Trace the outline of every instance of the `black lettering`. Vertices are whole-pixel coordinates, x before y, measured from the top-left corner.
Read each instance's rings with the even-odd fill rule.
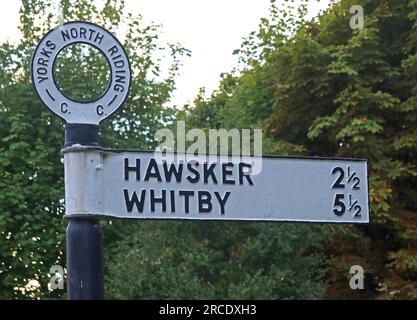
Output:
[[[42,48],[41,53],[42,55],[49,59],[51,54],[52,54],[52,51],[47,50],[44,48]]]
[[[50,40],[47,40],[46,43],[46,45],[49,49],[54,50],[56,48],[56,44]]]
[[[227,191],[227,193],[226,191],[223,198],[222,198],[219,192],[214,192],[214,193],[216,197],[219,202],[221,209],[221,214],[225,214],[225,206],[226,202],[228,199],[231,193],[232,192]]]
[[[174,190],[170,190],[171,210],[172,213],[175,213],[175,192]]]
[[[125,65],[123,60],[119,60],[114,62],[115,67],[119,68],[123,68],[124,66]]]
[[[37,68],[37,74],[40,75],[46,75],[47,73],[47,69],[44,67],[41,67]]]
[[[98,43],[101,44],[102,39],[103,41],[104,35],[100,33],[97,33],[96,38],[95,36],[94,42],[97,42],[98,39]]]
[[[87,30],[90,32],[89,39],[91,41],[93,35],[96,31],[92,29]]]
[[[48,77],[42,77],[38,76],[37,79],[38,77],[38,83],[42,83],[44,81],[48,79]]]
[[[112,56],[118,52],[118,49],[116,45],[115,45],[109,49],[108,50],[108,51],[110,54]]]
[[[189,174],[186,179],[190,182],[192,183],[196,183],[199,181],[200,177],[200,173],[194,168],[193,167],[194,164],[196,168],[197,167],[199,166],[199,162],[195,161],[190,161],[187,165],[187,169],[195,176],[191,177]]]
[[[168,168],[168,167],[166,160],[163,164],[164,172],[165,176],[165,180],[168,182],[170,182],[173,175],[175,176],[176,181],[180,183],[181,181],[183,169],[183,164],[178,164],[178,171],[174,163],[171,163],[169,169]]]
[[[126,83],[126,76],[122,75],[117,75],[116,73],[115,82],[118,83]]]
[[[41,65],[45,66],[46,68],[48,65],[48,61],[50,60],[46,60],[43,58],[38,58],[38,64]]]
[[[113,88],[115,90],[113,91],[123,92],[124,90],[124,86],[123,86],[119,84],[115,84]]]
[[[219,183],[217,181],[217,179],[214,173],[214,168],[216,165],[216,163],[212,163],[209,168],[208,166],[207,168],[208,164],[206,163],[204,163],[203,168],[204,179],[204,183],[208,183],[208,177],[211,176],[212,178],[213,183],[215,184]]]
[[[127,210],[129,213],[133,211],[133,206],[136,206],[136,209],[141,213],[143,212],[144,204],[145,200],[146,190],[141,190],[141,195],[139,200],[135,191],[134,190],[131,199],[129,199],[129,193],[127,189],[123,189],[124,194],[125,202]]]
[[[333,167],[332,174],[334,174],[339,173],[339,177],[337,179],[334,183],[332,187],[333,188],[338,188],[342,189],[345,188],[345,184],[343,182],[344,177],[345,173],[343,169],[344,168],[339,167],[335,167],[334,169]]]
[[[252,172],[252,167],[250,164],[244,163],[239,163],[239,184],[242,185],[243,185],[243,177],[247,177],[246,178],[249,183],[249,185],[253,185],[253,182],[250,176]],[[244,168],[248,168],[248,169],[245,173]]]
[[[77,38],[78,36],[78,32],[76,28],[72,28],[71,27],[70,32],[72,38]]]
[[[148,166],[145,176],[144,181],[149,181],[150,178],[156,178],[160,183],[162,180],[157,164],[157,163],[155,159],[151,159]]]
[[[140,159],[136,159],[136,166],[129,166],[129,160],[128,158],[124,158],[124,177],[127,182],[129,179],[129,172],[136,172],[136,181],[140,181]]]
[[[80,34],[80,38],[82,38],[86,39],[86,34],[87,30],[83,27],[81,27],[80,29],[79,36]]]
[[[104,114],[104,107],[102,105],[98,105],[96,109],[97,116],[98,115],[100,116]]]
[[[222,166],[222,180],[223,184],[228,185],[234,185],[235,183],[235,181],[233,180],[228,180],[227,177],[233,174],[233,170],[228,170],[229,167],[232,167],[233,169],[233,163],[223,163]]]
[[[184,191],[180,190],[179,192],[179,196],[184,196],[184,207],[185,213],[189,213],[189,198],[190,196],[194,196],[194,191]]]
[[[61,34],[64,41],[69,40],[70,40],[70,36],[68,32],[68,30],[62,31],[61,29]]]
[[[211,196],[210,192],[204,191],[198,191],[198,198],[199,212],[204,213],[210,213],[212,209]],[[203,206],[206,205],[206,207]]]
[[[162,190],[162,194],[160,198],[157,198],[155,195],[155,190],[151,189],[150,192],[150,198],[151,208],[151,212],[155,212],[155,204],[157,203],[161,203],[162,207],[162,212],[166,212],[166,190]]]
[[[64,103],[61,104],[61,112],[63,113],[67,113],[68,111],[68,104],[64,102]]]

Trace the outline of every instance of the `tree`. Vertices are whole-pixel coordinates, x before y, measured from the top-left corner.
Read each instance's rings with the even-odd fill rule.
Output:
[[[366,14],[366,27],[361,30],[351,31],[350,38],[333,27],[346,21],[350,17],[345,13],[353,1],[341,1],[324,19],[314,38],[321,47],[326,47],[330,59],[324,74],[330,78],[326,83],[335,85],[330,96],[332,101],[325,113],[315,118],[306,134],[313,142],[320,141],[334,148],[332,153],[343,156],[349,155],[370,158],[370,179],[371,223],[368,228],[356,228],[333,238],[329,252],[334,258],[328,259],[329,273],[338,274],[331,283],[330,294],[351,297],[352,291],[339,290],[342,275],[339,268],[355,260],[361,262],[367,273],[367,290],[363,293],[363,297],[415,299],[417,295],[416,277],[417,237],[415,226],[417,215],[415,203],[417,166],[415,158],[416,143],[415,70],[415,18],[416,2],[390,1],[362,1]]]
[[[146,221],[141,223],[141,227],[129,237],[120,242],[119,249],[109,260],[109,277],[106,288],[109,298],[149,299],[313,299],[322,297],[323,288],[318,279],[321,274],[318,268],[318,257],[313,254],[306,255],[306,245],[313,247],[321,231],[319,226],[263,224],[227,222],[152,222]]]
[[[327,298],[342,298],[415,299],[417,291],[416,202],[416,97],[416,1],[361,1],[365,14],[365,29],[352,30],[349,26],[350,9],[358,1],[340,0],[316,19],[306,20],[303,15],[294,17],[272,5],[270,18],[262,20],[258,31],[251,34],[238,50],[243,66],[239,71],[224,75],[219,89],[208,100],[199,95],[194,108],[184,113],[191,123],[208,123],[215,126],[262,125],[268,137],[267,151],[275,153],[369,158],[370,180],[371,222],[369,226],[324,226],[324,230],[334,233],[319,252],[325,253],[323,267],[327,270],[322,280],[327,286]],[[362,265],[365,271],[365,290],[351,290],[348,284],[350,267],[356,264]],[[286,25],[295,26],[290,30],[285,29]]]
[[[62,218],[64,213],[63,169],[61,149],[63,145],[63,124],[43,106],[34,91],[30,82],[30,62],[36,44],[47,31],[58,24],[57,9],[54,5],[55,1],[43,0],[23,0],[20,12],[20,30],[23,38],[16,44],[4,43],[0,46],[0,208],[0,299],[58,297],[62,296],[62,292],[49,292],[48,288],[50,267],[57,264],[65,267],[65,223]],[[105,146],[139,148],[146,149],[154,146],[153,131],[172,120],[174,113],[172,109],[162,107],[168,100],[174,88],[176,76],[182,59],[189,52],[176,44],[160,45],[158,41],[160,30],[158,25],[146,25],[140,15],[124,14],[124,1],[107,1],[100,3],[83,0],[62,0],[60,3],[65,21],[82,20],[94,22],[117,34],[119,30],[124,30],[123,41],[132,65],[133,81],[129,99],[119,113],[101,126],[101,144]],[[57,61],[58,82],[65,93],[77,98],[88,98],[101,83],[96,81],[106,72],[105,60],[91,50],[83,51],[78,47],[71,47]],[[110,250],[122,232],[128,233],[127,228],[116,223],[112,225],[105,223],[106,245]],[[156,52],[163,52],[170,63],[167,70],[161,69]],[[92,69],[86,68],[93,65]]]

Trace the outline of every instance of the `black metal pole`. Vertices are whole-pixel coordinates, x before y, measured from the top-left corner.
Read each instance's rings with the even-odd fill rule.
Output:
[[[102,232],[98,220],[84,219],[71,219],[68,224],[66,232],[67,268],[68,273],[67,284],[68,299],[73,300],[92,300],[103,299],[104,295],[104,279],[102,259]]]
[[[102,249],[103,236],[99,221],[91,218],[81,218],[69,218],[68,225],[66,231],[66,251],[67,273],[67,287],[68,299],[73,300],[98,300],[104,298],[103,247]],[[67,124],[65,127],[65,147],[69,147],[77,144],[84,146],[98,146],[98,132],[99,128],[97,125],[81,124]]]

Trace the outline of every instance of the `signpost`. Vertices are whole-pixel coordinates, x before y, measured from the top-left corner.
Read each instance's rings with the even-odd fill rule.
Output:
[[[131,80],[131,72],[128,57],[119,41],[108,31],[94,24],[85,22],[70,22],[48,32],[41,40],[36,49],[33,56],[31,70],[32,82],[39,97],[48,108],[66,122],[65,129],[65,148],[73,145],[98,146],[99,123],[117,110],[128,96]],[[97,219],[92,219],[88,216],[69,218],[66,234],[67,276],[68,299],[102,299],[104,295],[104,279],[102,261],[102,232]],[[61,90],[57,87],[54,76],[54,69],[55,61],[59,54],[65,47],[78,43],[90,45],[97,49],[105,56],[110,67],[110,80],[107,89],[96,101],[88,102],[76,101],[64,95]],[[76,172],[66,172],[71,176]]]
[[[103,299],[102,233],[98,222],[100,218],[141,219],[265,221],[321,222],[326,223],[369,223],[367,161],[363,159],[324,158],[314,157],[243,157],[215,156],[198,156],[183,154],[170,154],[163,160],[158,153],[149,152],[105,149],[98,145],[98,135],[99,123],[117,110],[128,96],[131,79],[131,73],[128,58],[122,46],[114,36],[101,27],[85,22],[70,22],[47,33],[39,44],[34,54],[32,64],[32,80],[39,97],[49,109],[65,120],[65,146],[64,150],[66,219],[70,220],[67,229],[68,299]],[[62,48],[75,43],[87,43],[100,50],[107,58],[111,71],[111,78],[107,90],[97,101],[85,103],[72,100],[64,95],[55,84],[53,70],[55,60]],[[262,163],[262,168],[258,173],[253,170],[253,162]]]
[[[64,150],[66,197],[66,217],[81,217],[86,216],[137,219],[181,219],[206,220],[275,221],[341,222],[348,223],[369,223],[367,180],[367,160],[352,159],[277,157],[266,157],[254,161],[262,161],[262,169],[259,174],[250,174],[251,164],[242,156],[241,161],[231,162],[229,156],[219,156],[210,162],[205,156],[172,155],[169,161],[160,162],[153,152],[124,151],[96,148],[72,147]]]

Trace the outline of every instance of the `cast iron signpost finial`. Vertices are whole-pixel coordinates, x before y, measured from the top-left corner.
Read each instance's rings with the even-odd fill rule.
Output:
[[[121,106],[128,96],[131,82],[131,72],[128,57],[121,43],[108,31],[92,23],[76,21],[66,23],[61,27],[50,30],[39,43],[33,55],[31,72],[32,82],[39,97],[50,110],[65,121],[65,147],[70,147],[76,145],[81,147],[94,146],[98,147],[98,141],[99,123],[111,115]],[[67,253],[67,286],[69,299],[102,299],[104,294],[102,258],[102,232],[97,219],[90,216],[69,218],[67,229],[66,246]],[[65,95],[56,84],[54,70],[55,62],[61,51],[68,46],[82,43],[89,45],[100,51],[104,56],[110,69],[110,79],[106,90],[97,100],[88,102],[77,101]],[[71,171],[66,173],[72,175]]]

